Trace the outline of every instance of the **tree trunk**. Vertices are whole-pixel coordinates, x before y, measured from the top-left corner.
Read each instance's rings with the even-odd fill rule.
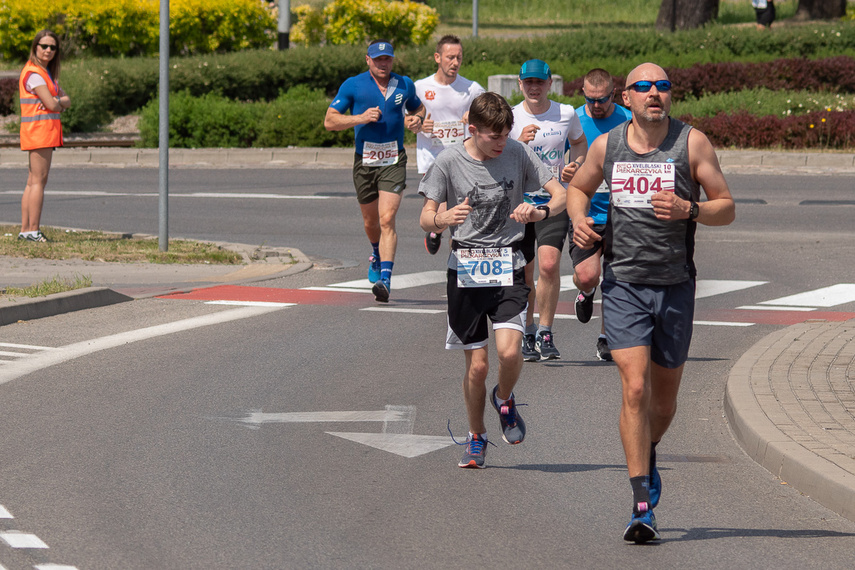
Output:
[[[799,0],[797,12],[795,17],[802,20],[813,19],[833,19],[843,17],[846,13],[846,0]]]
[[[656,23],[657,30],[674,31],[678,29],[691,29],[699,27],[712,20],[718,16],[719,0],[662,0]]]

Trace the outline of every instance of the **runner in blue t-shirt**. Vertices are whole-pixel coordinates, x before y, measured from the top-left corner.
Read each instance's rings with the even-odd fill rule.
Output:
[[[415,133],[421,129],[425,116],[424,108],[416,94],[412,79],[391,72],[394,61],[393,45],[383,40],[377,40],[369,45],[366,57],[368,71],[346,80],[328,109],[324,121],[326,130],[337,131],[354,128],[356,143],[353,173],[354,183],[363,218],[365,231],[373,249],[369,262],[368,278],[374,285],[372,290],[378,302],[388,302],[391,286],[391,278],[397,244],[395,218],[405,186],[407,157],[403,144],[405,127]]]
[[[614,85],[611,75],[603,69],[593,69],[583,78],[583,91],[586,103],[575,110],[581,122],[586,139],[592,144],[595,139],[615,127],[632,118],[629,110],[614,103]],[[593,310],[594,294],[599,283],[601,274],[602,240],[590,249],[582,249],[574,245],[572,239],[573,229],[571,224],[569,231],[570,239],[569,251],[574,268],[573,282],[579,290],[575,304],[575,310],[578,320],[586,324],[591,318]],[[601,237],[604,233],[608,216],[609,194],[606,184],[601,184],[591,201],[588,214],[594,221],[594,229]],[[597,343],[597,357],[601,360],[611,361],[612,357],[602,328]]]

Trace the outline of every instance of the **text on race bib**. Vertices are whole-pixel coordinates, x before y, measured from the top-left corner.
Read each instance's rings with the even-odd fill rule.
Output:
[[[449,146],[463,141],[466,133],[463,121],[445,121],[441,122],[437,121],[434,124],[431,136],[431,142],[432,146]]]
[[[652,195],[661,191],[675,192],[675,165],[668,163],[649,163],[615,162],[613,166],[611,185],[611,198],[613,206],[625,208],[653,208],[650,200]]]
[[[458,287],[465,288],[511,286],[513,282],[513,272],[512,247],[502,248],[483,248],[459,249],[454,251],[457,261],[457,271]]]
[[[366,141],[363,145],[363,149],[362,162],[364,166],[374,167],[389,166],[397,163],[399,158],[397,141],[393,141],[385,143],[376,143]]]

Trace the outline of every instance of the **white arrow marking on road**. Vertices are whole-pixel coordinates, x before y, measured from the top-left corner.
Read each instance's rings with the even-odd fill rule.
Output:
[[[414,406],[403,406],[387,405],[385,410],[379,411],[298,412],[284,413],[274,413],[252,412],[245,418],[239,421],[250,424],[257,429],[261,424],[268,423],[347,422],[383,422],[382,433],[346,432],[324,432],[328,434],[409,458],[416,457],[454,444],[449,437],[439,436],[413,435],[416,410]]]
[[[763,305],[818,307],[830,307],[855,301],[855,284],[838,284],[832,286],[772,300],[759,302]]]
[[[702,280],[697,280],[696,287],[696,299],[704,298],[721,294],[733,292],[765,284],[769,282],[763,281],[718,280]]]
[[[397,290],[441,283],[445,283],[447,279],[447,275],[445,271],[427,271],[418,273],[394,275],[394,288]],[[319,290],[324,291],[339,290],[356,291],[354,292],[370,291],[373,286],[367,279],[360,279],[351,281],[332,284],[325,287],[306,287],[305,290]]]
[[[201,316],[116,334],[63,346],[50,351],[26,356],[4,366],[0,372],[0,384],[4,384],[27,374],[102,350],[118,347],[131,343],[160,336],[262,315],[281,308],[245,307]]]
[[[392,434],[384,433],[378,434],[362,433],[326,432],[331,435],[366,445],[405,457],[412,458],[453,445],[448,436],[430,436],[406,434]]]

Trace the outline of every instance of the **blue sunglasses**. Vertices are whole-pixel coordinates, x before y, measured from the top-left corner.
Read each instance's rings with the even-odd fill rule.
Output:
[[[584,97],[586,102],[591,105],[598,104],[605,105],[612,97],[612,93],[600,98],[591,98],[586,96]]]
[[[648,81],[638,81],[626,87],[626,89],[631,89],[640,93],[648,93],[654,85],[659,92],[665,92],[670,91],[672,85],[669,80],[659,80],[654,82]]]

